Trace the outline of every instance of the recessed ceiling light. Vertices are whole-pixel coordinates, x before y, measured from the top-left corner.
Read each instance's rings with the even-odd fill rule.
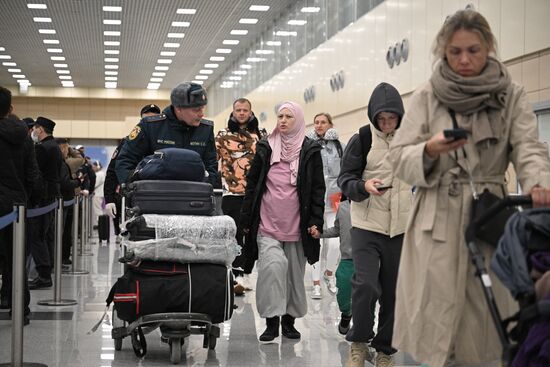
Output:
[[[292,25],[304,25],[308,22],[305,20],[289,20],[287,23],[287,24]]]
[[[184,38],[185,33],[168,33],[167,38]]]
[[[48,17],[33,17],[33,21],[39,23],[51,23],[52,21],[52,19]]]
[[[151,79],[150,77],[150,82],[163,82],[163,78],[152,77]]]
[[[160,85],[160,83],[150,83],[147,85],[147,89],[159,89]]]
[[[221,56],[213,56],[208,60],[213,61],[224,61],[225,59],[225,57]]]
[[[26,78],[26,76],[22,74],[13,74],[12,77],[18,79],[22,79]]]
[[[0,51],[4,52],[5,50],[5,48],[4,47],[0,47]]]
[[[15,68],[12,68],[8,69],[8,72],[13,73],[20,73],[21,71],[21,69]]]
[[[155,70],[160,71],[165,71],[169,70],[169,67],[167,66],[155,66]]]
[[[117,82],[105,82],[105,88],[109,89],[113,89],[117,88]]]
[[[241,75],[246,75],[247,73],[247,71],[243,70],[237,70],[232,72],[234,73],[232,74]]]
[[[242,77],[238,76],[231,76],[230,75],[229,80],[242,80]]]
[[[241,18],[239,21],[240,24],[256,24],[258,21],[258,19],[254,18]]]
[[[208,78],[208,76],[206,75],[197,75],[196,74],[195,79],[202,80],[207,80]]]
[[[244,64],[240,65],[240,68],[245,69],[251,69],[252,67],[252,66],[247,64]]]
[[[119,62],[119,58],[115,58],[107,57],[109,58],[104,58],[104,62],[115,62],[115,63]]]
[[[231,49],[227,49],[219,48],[220,49],[216,49],[216,53],[227,54],[231,53]]]
[[[204,67],[209,68],[218,68],[219,66],[219,64],[214,64],[208,63],[204,65]]]
[[[104,50],[104,54],[113,55],[117,55],[121,52],[118,50]]]
[[[154,72],[153,71],[152,76],[157,77],[162,77],[166,76],[166,73],[164,72]]]
[[[119,66],[114,64],[107,64],[103,67],[105,67],[105,69],[109,69],[118,70]]]
[[[14,67],[18,65],[14,62],[2,62],[2,65],[5,66],[14,66]]]
[[[240,41],[238,40],[223,40],[222,44],[223,43],[225,45],[238,45]]]
[[[0,55],[0,59],[7,60],[11,59],[11,56],[9,55]]]
[[[268,46],[281,46],[281,41],[267,41],[266,44]]]
[[[56,70],[57,74],[70,74],[70,71],[68,70],[62,69],[58,69],[60,70]]]
[[[74,82],[70,81],[62,81],[62,86],[66,88],[70,88],[74,87]]]
[[[168,48],[178,48],[180,47],[180,43],[165,43],[164,42],[163,47]]]
[[[72,76],[68,75],[60,75],[57,77],[61,80],[71,80],[72,78]]]
[[[121,20],[109,19],[104,19],[103,22],[104,25],[121,25]]]
[[[42,34],[56,34],[56,30],[52,29],[39,29],[39,33]]]
[[[160,55],[162,56],[166,56],[171,57],[176,55],[176,52],[170,51],[161,51]]]
[[[36,3],[32,4],[30,3],[26,6],[30,9],[47,9],[47,5],[45,4],[38,4]]]
[[[104,31],[103,34],[105,36],[117,36],[117,37],[121,35],[121,32],[119,31]]]
[[[251,5],[249,9],[251,11],[268,11],[270,7],[271,6],[263,5]]]
[[[63,51],[62,49],[54,48],[48,48],[47,51],[49,53],[62,53]]]
[[[223,84],[220,85],[221,88],[232,88],[233,86],[233,82],[230,82],[224,81]]]
[[[24,84],[30,86],[32,85],[29,80],[25,79],[17,79],[19,80],[15,80],[20,84]]]
[[[157,62],[159,64],[171,64],[172,62],[172,60],[170,59],[158,59]]]
[[[114,76],[107,76],[103,79],[105,79],[105,81],[117,81],[118,79],[118,77]]]
[[[263,54],[265,55],[270,54],[274,54],[274,51],[272,50],[256,50],[255,53],[258,54]]]
[[[172,27],[188,27],[190,26],[190,22],[178,21],[173,21],[171,24]]]
[[[264,58],[250,57],[245,60],[248,62],[255,62],[253,63],[258,62],[265,61],[266,59]]]
[[[191,82],[201,85],[205,84],[204,83],[204,81],[198,80],[194,80]]]
[[[64,61],[66,60],[65,57],[61,56],[52,56],[49,58],[53,61]]]
[[[51,39],[47,39],[43,40],[43,43],[46,44],[58,44],[60,43],[59,40]]]
[[[320,7],[303,7],[301,10],[301,12],[306,13],[315,13],[320,11]]]
[[[199,69],[199,74],[213,74],[213,70],[205,69],[201,69],[200,71]]]
[[[230,33],[232,35],[246,35],[248,34],[248,30],[247,30],[233,29],[235,30],[231,30]]]
[[[104,45],[107,46],[120,46],[120,41],[104,41]]]
[[[182,8],[178,9],[177,10],[177,14],[194,14],[196,13],[196,9]]]
[[[122,11],[122,7],[118,6],[103,6],[103,11],[108,12],[120,12]]]
[[[109,71],[107,70],[103,73],[106,75],[114,75],[114,76],[118,75],[118,71]]]
[[[60,63],[55,63],[54,66],[54,68],[67,68],[68,66],[68,64]]]
[[[297,32],[293,31],[278,31],[274,33],[276,34],[274,35],[279,36],[297,36]]]

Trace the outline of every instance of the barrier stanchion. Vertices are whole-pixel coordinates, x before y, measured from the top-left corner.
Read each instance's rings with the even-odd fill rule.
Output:
[[[93,217],[92,212],[93,214],[93,198],[94,194],[87,196],[88,200],[88,204],[87,219],[88,240],[92,237],[93,227],[92,219]],[[90,244],[90,241],[87,243]]]
[[[54,295],[54,299],[42,300],[37,302],[38,305],[47,306],[63,306],[76,305],[77,301],[70,299],[61,299],[61,275],[62,253],[63,220],[63,200],[60,196],[57,200],[58,204],[55,214],[56,214],[56,218],[55,225],[56,223],[55,236],[55,248],[54,252],[55,256],[54,267],[54,276],[55,280],[53,285]]]
[[[81,239],[79,256],[91,256],[94,254],[87,250],[88,240],[87,232],[88,234],[87,226],[88,224],[87,219],[88,205],[89,201],[87,200],[88,196],[82,196],[82,207],[81,211],[82,215],[81,222],[81,228],[80,235]]]
[[[76,262],[78,249],[78,245],[79,231],[78,233],[79,225],[79,216],[80,204],[81,196],[75,196],[75,200],[73,209],[72,228],[72,262],[70,271],[64,271],[63,274],[76,275],[82,275],[89,274],[87,270],[76,269]]]
[[[25,228],[26,210],[23,204],[15,207],[18,215],[13,225],[13,244],[12,303],[11,362],[0,364],[0,366],[31,367],[48,367],[44,364],[23,362],[23,346],[24,300],[24,289],[25,255]]]

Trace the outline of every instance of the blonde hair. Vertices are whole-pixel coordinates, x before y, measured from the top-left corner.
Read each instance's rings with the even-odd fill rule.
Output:
[[[332,116],[328,113],[324,112],[323,112],[316,114],[314,117],[314,122],[316,118],[320,116],[325,116],[327,119],[330,125],[333,126]]]
[[[445,58],[445,50],[453,35],[457,31],[462,29],[468,31],[473,32],[478,34],[483,44],[487,47],[488,51],[496,55],[496,39],[486,19],[481,14],[474,10],[468,9],[460,10],[448,17],[439,31],[435,39],[432,49],[433,54],[436,60]]]

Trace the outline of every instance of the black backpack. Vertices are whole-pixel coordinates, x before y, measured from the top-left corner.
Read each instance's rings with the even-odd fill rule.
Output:
[[[361,171],[365,170],[366,162],[366,158],[371,148],[372,144],[372,132],[370,126],[371,125],[365,125],[359,129],[359,136],[361,144],[362,151],[363,157],[363,163]]]

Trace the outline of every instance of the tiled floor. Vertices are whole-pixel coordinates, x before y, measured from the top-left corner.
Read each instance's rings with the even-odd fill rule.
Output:
[[[124,270],[117,260],[120,255],[119,246],[112,240],[110,245],[97,245],[97,238],[92,238],[89,246],[92,256],[77,257],[78,267],[88,270],[90,275],[62,275],[62,298],[75,300],[79,303],[74,306],[57,307],[39,306],[36,301],[53,298],[53,289],[31,291],[31,324],[24,328],[24,362],[37,362],[51,366],[80,366],[84,367],[121,366],[170,366],[169,346],[160,340],[160,330],[156,330],[146,336],[148,351],[144,359],[138,359],[133,352],[129,338],[124,338],[122,351],[115,351],[109,320],[105,321],[94,334],[89,332],[101,317],[105,308],[105,300],[112,285]],[[335,296],[329,294],[324,287],[324,298],[320,300],[309,300],[307,316],[296,321],[297,328],[303,335],[298,342],[279,337],[271,344],[260,344],[257,339],[265,327],[264,319],[259,318],[255,305],[255,295],[253,291],[236,298],[237,307],[231,320],[220,325],[221,335],[215,350],[202,349],[202,336],[192,335],[185,340],[180,366],[286,366],[314,367],[335,366],[344,366],[347,359],[349,345],[337,331],[337,326],[339,314]],[[0,314],[0,364],[10,362],[11,324],[6,311],[2,310]],[[396,365],[416,366],[410,358],[399,352],[396,356]],[[251,284],[255,285],[255,274],[251,274]]]

